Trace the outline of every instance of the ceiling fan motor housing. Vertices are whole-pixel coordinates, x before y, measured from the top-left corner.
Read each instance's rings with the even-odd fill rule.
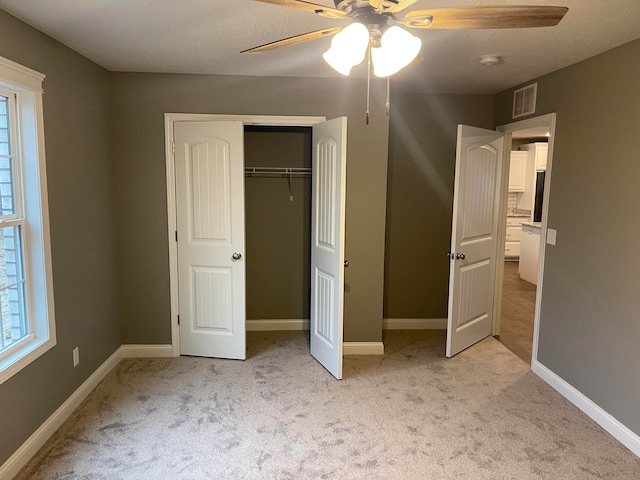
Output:
[[[395,9],[399,12],[398,7],[403,10],[407,6],[401,4],[403,0],[379,0],[375,1],[365,0],[334,0],[334,3],[337,9],[345,11],[345,13],[350,14],[349,9],[354,9],[368,7],[377,8],[380,13],[390,9]],[[412,4],[414,0],[408,3]]]
[[[373,9],[370,4],[368,0],[334,0],[334,3],[337,9],[344,11],[348,15],[354,11],[358,9],[365,8],[369,8]]]
[[[333,0],[337,8],[346,12],[348,16],[352,18],[352,22],[362,23],[367,28],[371,36],[372,47],[379,47],[382,35],[388,27],[389,14],[381,14],[374,9],[367,0]]]

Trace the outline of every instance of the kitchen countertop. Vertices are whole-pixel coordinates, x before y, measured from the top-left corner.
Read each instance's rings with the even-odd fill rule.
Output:
[[[508,209],[507,213],[507,217],[527,217],[531,218],[531,210],[519,209],[515,208],[517,209],[510,210],[512,209]]]
[[[527,226],[539,229],[541,229],[541,222],[524,222],[523,221],[522,226]]]

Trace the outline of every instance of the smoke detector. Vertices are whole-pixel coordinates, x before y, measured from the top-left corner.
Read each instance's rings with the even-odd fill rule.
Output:
[[[489,54],[488,55],[484,55],[480,57],[480,62],[482,65],[489,66],[493,66],[502,63],[502,59],[499,55]]]

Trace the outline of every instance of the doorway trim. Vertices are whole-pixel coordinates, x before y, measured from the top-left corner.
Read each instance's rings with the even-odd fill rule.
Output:
[[[170,302],[171,308],[170,313],[172,356],[176,357],[180,356],[179,328],[178,321],[179,310],[178,273],[178,262],[176,236],[177,223],[175,189],[175,171],[173,147],[174,143],[174,123],[189,121],[240,121],[245,125],[282,126],[294,126],[309,127],[326,120],[325,116],[278,116],[256,115],[210,114],[164,113],[165,133],[165,144],[167,211],[170,294]]]
[[[538,273],[535,308],[531,366],[536,363],[538,354],[538,345],[540,314],[543,286],[544,268],[547,234],[547,225],[554,146],[555,142],[556,113],[551,113],[499,126],[496,130],[505,133],[505,149],[511,150],[512,140],[512,133],[530,128],[548,126],[548,152],[543,199],[540,246],[538,264]],[[499,265],[496,272],[494,288],[494,299],[497,308],[494,309],[493,330],[492,335],[499,335],[500,331],[502,293],[504,277],[504,246],[506,234],[506,214],[508,194],[508,181],[503,186],[500,209],[500,227],[498,239],[499,250],[498,255]],[[508,176],[509,168],[505,168]]]

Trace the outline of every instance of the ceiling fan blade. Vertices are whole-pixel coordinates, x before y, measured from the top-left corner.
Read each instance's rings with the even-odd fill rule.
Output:
[[[541,6],[480,6],[476,7],[458,7],[413,11],[406,14],[403,19],[396,19],[408,27],[421,28],[444,29],[497,29],[538,27],[553,26],[557,25],[569,9],[565,7]]]
[[[370,5],[378,11],[381,12],[398,13],[407,8],[416,2],[418,0],[369,0]]]
[[[241,51],[240,53],[258,53],[275,49],[282,47],[293,45],[313,40],[327,36],[331,36],[341,31],[344,27],[332,27],[324,29],[305,33],[272,42],[256,47]]]
[[[346,16],[346,13],[338,9],[317,4],[303,0],[255,0],[264,3],[293,8],[306,11],[317,13],[318,15],[325,16],[332,18],[341,18]]]

